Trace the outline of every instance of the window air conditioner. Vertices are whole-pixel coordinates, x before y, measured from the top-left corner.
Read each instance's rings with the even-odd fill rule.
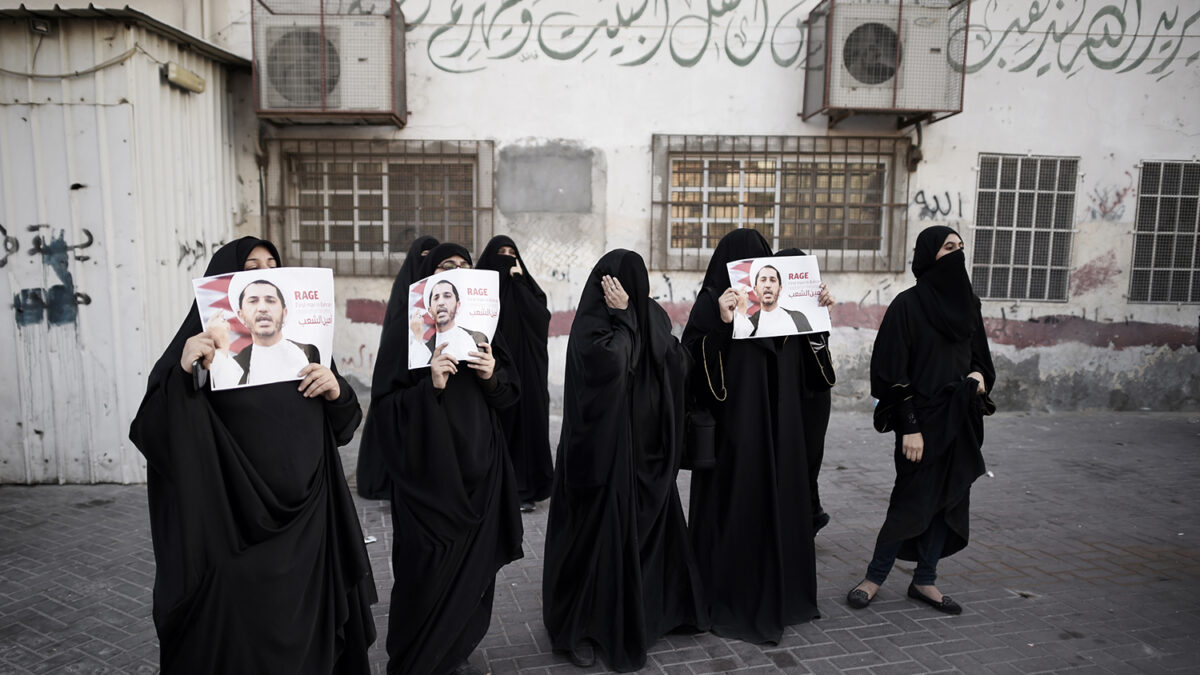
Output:
[[[378,14],[368,13],[339,14],[334,11],[346,4],[319,0],[254,0],[254,72],[256,80],[257,110],[260,117],[290,123],[392,123],[402,127],[405,121],[404,22],[401,12],[394,2],[376,3],[371,7],[390,7],[390,11]],[[350,3],[352,7],[361,8],[363,3]]]

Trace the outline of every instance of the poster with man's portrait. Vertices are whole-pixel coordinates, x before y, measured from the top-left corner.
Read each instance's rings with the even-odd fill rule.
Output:
[[[738,339],[789,335],[829,331],[832,326],[828,309],[819,305],[820,286],[821,282],[816,256],[807,255],[746,259],[727,263],[732,288],[738,296],[733,325],[733,338]]]
[[[460,361],[474,361],[471,352],[479,352],[478,344],[491,344],[497,326],[500,309],[498,272],[490,270],[457,269],[439,273],[412,284],[409,290],[409,368],[414,369],[430,365],[434,353],[439,345],[446,344],[443,353],[450,354]]]
[[[332,269],[288,267],[251,270],[192,280],[201,324],[214,340],[216,348],[209,376],[212,391],[300,379],[299,372],[310,363],[331,364],[335,309]]]

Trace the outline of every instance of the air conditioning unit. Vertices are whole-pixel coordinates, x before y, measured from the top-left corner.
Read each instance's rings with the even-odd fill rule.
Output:
[[[404,59],[404,18],[395,0],[378,0],[372,3],[347,3],[334,0],[255,0],[253,18],[255,87],[257,92],[256,111],[260,117],[288,123],[391,123],[403,127],[407,119]]]
[[[910,116],[925,113],[954,113],[961,112],[967,23],[969,3],[946,0],[826,0],[815,7],[807,22],[810,48],[806,70],[803,118],[822,113],[843,117],[856,112],[891,113]]]

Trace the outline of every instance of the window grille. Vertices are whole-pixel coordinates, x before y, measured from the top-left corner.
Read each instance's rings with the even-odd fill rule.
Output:
[[[654,172],[651,266],[657,269],[703,270],[721,237],[736,228],[747,227],[759,230],[775,250],[795,247],[819,256],[822,270],[902,270],[907,197],[907,172],[896,170],[908,150],[908,138],[712,136],[656,135],[653,140]]]
[[[1074,208],[1078,171],[1078,158],[981,154],[979,166],[973,254],[972,280],[975,292],[980,298],[1067,301],[1067,296],[1074,222]]]
[[[1142,162],[1134,236],[1129,297],[1130,302],[1172,302],[1193,303],[1200,302],[1200,243],[1197,202],[1200,197],[1200,162]]]
[[[278,141],[279,186],[275,202],[267,207],[273,223],[282,230],[288,264],[329,267],[344,275],[395,275],[412,241],[426,234],[476,250],[491,236],[493,147],[490,141],[383,141],[286,139]]]

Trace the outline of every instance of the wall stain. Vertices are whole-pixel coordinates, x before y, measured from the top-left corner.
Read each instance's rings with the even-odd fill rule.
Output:
[[[48,240],[40,234],[35,235],[29,255],[40,255],[44,266],[49,267],[62,283],[46,288],[21,288],[13,297],[14,317],[19,328],[45,322],[52,326],[74,323],[77,318],[78,306],[91,304],[91,299],[88,294],[76,291],[72,276],[69,269],[69,258],[73,254],[77,261],[85,261],[91,258],[78,252],[94,245],[94,237],[88,229],[82,229],[86,242],[69,246],[65,241],[65,231],[60,231],[58,235]],[[32,225],[28,229],[36,232],[47,225]]]
[[[1118,276],[1121,271],[1115,255],[1111,250],[1103,255],[1096,258],[1077,268],[1072,274],[1070,280],[1073,295],[1079,295],[1106,286],[1114,277]]]

